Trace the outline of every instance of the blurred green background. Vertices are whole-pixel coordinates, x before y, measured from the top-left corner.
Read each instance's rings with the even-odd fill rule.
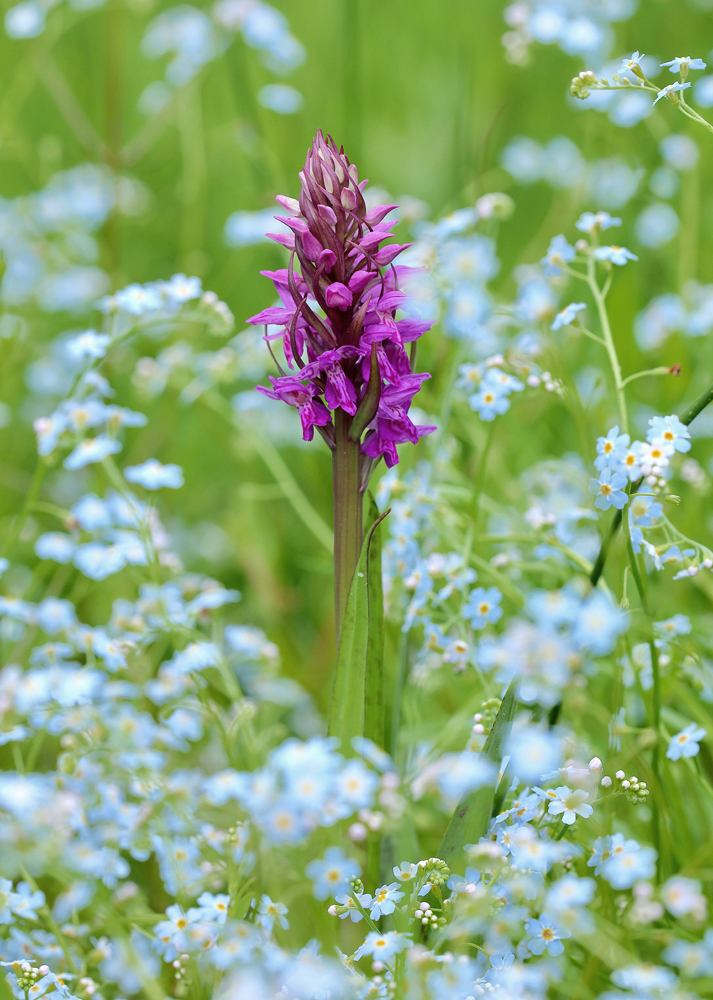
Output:
[[[426,201],[431,220],[472,202],[487,191],[505,190],[515,199],[516,213],[500,227],[498,296],[513,297],[512,268],[541,259],[553,234],[565,232],[574,240],[573,221],[583,208],[597,210],[580,189],[555,189],[543,182],[519,186],[500,165],[500,153],[517,134],[545,142],[556,134],[571,137],[587,161],[618,155],[633,167],[660,165],[658,144],[671,130],[694,134],[702,154],[672,201],[682,219],[681,235],[659,249],[641,251],[631,237],[631,221],[652,198],[645,179],[624,209],[623,241],[641,255],[641,264],[618,273],[610,302],[625,371],[660,364],[683,364],[681,379],[637,384],[641,402],[672,413],[710,381],[713,365],[710,336],[691,341],[676,335],[644,359],[631,334],[634,316],[656,293],[679,290],[687,279],[713,280],[712,136],[695,132],[668,104],[633,128],[618,128],[605,115],[572,106],[567,97],[569,81],[585,64],[552,46],[532,45],[527,66],[509,64],[501,44],[504,4],[491,0],[296,0],[275,2],[308,52],[306,60],[288,79],[304,96],[304,108],[289,117],[268,110],[255,99],[258,89],[275,79],[238,34],[226,51],[177,92],[172,111],[149,120],[136,108],[141,91],[160,76],[164,62],[144,58],[139,45],[148,22],[166,7],[147,0],[109,0],[108,6],[81,12],[61,6],[51,13],[45,33],[31,40],[0,39],[0,195],[10,199],[39,190],[55,172],[83,163],[103,163],[142,183],[142,209],[132,216],[113,213],[99,235],[101,261],[114,285],[195,273],[231,307],[240,331],[246,318],[272,301],[271,285],[257,272],[284,264],[281,249],[268,245],[231,249],[224,241],[224,224],[231,212],[271,207],[276,193],[298,194],[298,171],[318,126],[342,142],[363,176],[397,197],[407,195]],[[332,587],[330,560],[282,497],[249,435],[240,435],[202,401],[177,407],[174,389],[150,403],[138,397],[129,380],[137,358],[167,346],[145,344],[128,347],[111,370],[119,401],[149,414],[148,428],[130,432],[123,457],[128,464],[152,456],[184,466],[187,487],[161,497],[162,516],[170,531],[193,531],[194,543],[183,551],[187,567],[216,576],[245,595],[236,619],[260,626],[280,645],[287,671],[320,697],[333,658]],[[27,336],[1,341],[0,395],[14,415],[0,434],[0,514],[4,531],[29,484],[35,457],[29,411],[22,410],[23,370],[58,333],[99,323],[99,317],[44,313],[28,305],[19,311],[27,323]],[[704,56],[713,42],[712,12],[678,0],[647,0],[632,18],[615,26],[614,57],[638,49],[665,59],[681,53]],[[501,474],[518,472],[537,458],[577,447],[577,438],[563,407],[531,404],[511,415],[509,446],[501,436],[486,491],[497,494]],[[283,448],[281,454],[325,521],[331,520],[331,467],[326,448]],[[419,405],[437,413],[453,346],[438,326],[425,338],[418,365],[434,373]],[[83,621],[104,621],[110,610],[111,580],[98,598],[87,581],[78,596]],[[705,496],[685,510],[679,524],[710,544]],[[566,369],[589,355],[604,367],[592,346],[567,340],[557,362]],[[31,563],[33,534],[53,526],[37,515],[23,536],[24,556]],[[611,413],[605,401],[590,411],[592,443]],[[50,477],[47,498],[62,487],[57,471]],[[225,398],[250,384],[239,379],[225,388]],[[98,489],[90,469],[83,481],[85,489]],[[214,350],[221,345],[207,338],[196,348]],[[708,442],[695,453],[703,463]],[[403,223],[396,236],[409,238]]]

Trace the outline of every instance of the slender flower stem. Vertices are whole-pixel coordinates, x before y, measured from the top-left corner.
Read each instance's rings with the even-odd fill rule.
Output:
[[[697,417],[699,413],[713,401],[713,384],[707,388],[681,416],[680,419],[683,424],[688,425]]]
[[[40,457],[34,472],[32,482],[22,507],[13,524],[3,549],[3,556],[9,557],[20,536],[28,516],[40,492],[47,468],[47,464],[44,458]]]
[[[473,513],[474,525],[477,527],[479,517],[480,505],[480,501],[483,490],[488,456],[493,441],[495,422],[493,421],[488,428],[487,433],[486,440],[480,454],[475,481],[475,492],[473,504]]]
[[[251,438],[252,446],[271,474],[282,494],[292,507],[296,514],[314,537],[327,551],[331,556],[334,546],[333,533],[328,525],[310,502],[279,452],[266,435],[258,433]],[[207,392],[200,397],[202,401],[229,423],[231,427],[235,427],[235,412],[227,401],[218,392]]]
[[[661,704],[661,686],[659,658],[653,628],[653,623],[647,591],[633,547],[628,516],[624,515],[622,520],[631,570],[641,602],[642,609],[648,620],[649,633],[648,643],[650,648],[653,682],[652,690],[651,727],[657,736],[652,749],[652,769],[659,787],[661,786],[660,771],[660,726]],[[661,871],[659,818],[658,809],[653,809],[653,829],[655,845],[658,853],[659,875]],[[629,493],[634,487],[630,486]]]
[[[620,365],[606,308],[605,297],[597,282],[595,270],[595,257],[590,256],[587,263],[587,282],[594,298],[603,334],[604,344],[609,357],[616,388],[622,431],[628,434],[628,418],[625,394]]]
[[[622,383],[622,388],[626,386],[629,383],[639,378],[647,376],[659,376],[672,374],[671,369],[665,366],[660,366],[656,368],[635,373],[625,378]]]
[[[363,495],[360,486],[360,444],[348,438],[352,417],[339,407],[335,412],[335,447],[333,453],[335,596],[335,614],[337,642],[339,642],[349,590],[359,560],[363,537],[362,515]]]

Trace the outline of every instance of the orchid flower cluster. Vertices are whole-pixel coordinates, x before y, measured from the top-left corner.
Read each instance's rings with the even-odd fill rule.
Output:
[[[380,245],[393,235],[386,217],[395,206],[386,204],[367,211],[356,167],[320,132],[306,158],[300,200],[279,196],[278,201],[289,214],[279,219],[293,232],[272,237],[291,252],[290,267],[266,275],[273,280],[282,304],[259,312],[249,322],[279,328],[266,334],[268,340],[281,339],[286,363],[295,373],[270,378],[272,388],[258,390],[297,408],[306,441],[313,437],[315,425],[333,450],[336,446],[337,424],[347,418],[350,438],[361,442],[364,485],[373,466],[383,456],[388,466],[398,463],[397,443],[414,442],[436,428],[414,424],[407,414],[412,401],[428,374],[414,374],[405,344],[411,344],[411,357],[415,359],[415,343],[431,324],[395,315],[406,298],[399,285],[409,271],[393,262],[406,247],[396,244]],[[301,272],[294,269],[295,257]]]

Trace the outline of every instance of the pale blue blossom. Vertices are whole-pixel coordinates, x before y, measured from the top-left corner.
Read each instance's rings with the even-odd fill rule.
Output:
[[[647,433],[647,441],[651,443],[660,441],[668,445],[673,445],[674,449],[681,453],[687,453],[691,449],[690,438],[690,433],[687,426],[681,422],[677,415],[664,416],[666,417],[655,416],[649,419],[649,429]]]
[[[550,328],[554,331],[558,330],[564,326],[572,324],[577,318],[577,313],[585,309],[587,304],[581,302],[579,303],[571,303],[558,313],[552,323]]]
[[[593,814],[593,807],[585,801],[589,798],[589,793],[581,789],[571,789],[566,786],[560,786],[554,790],[555,798],[550,798],[548,802],[548,812],[552,815],[562,815],[562,822],[566,825],[573,825],[577,816],[588,818]]]
[[[350,880],[359,876],[361,872],[360,866],[354,859],[346,857],[342,848],[338,847],[329,847],[321,860],[314,859],[306,866],[306,873],[313,882],[313,890],[315,897],[319,900],[348,891]]]
[[[597,439],[596,450],[598,456],[594,463],[596,469],[601,471],[607,468],[617,470],[624,458],[630,443],[630,436],[625,433],[620,434],[618,424],[608,431],[606,435]]]
[[[666,620],[654,623],[654,628],[657,634],[663,638],[686,635],[690,634],[692,629],[690,618],[687,616],[679,613]]]
[[[614,245],[597,247],[594,251],[594,255],[597,260],[604,261],[608,261],[618,266],[623,266],[629,260],[637,261],[638,257],[626,248]]]
[[[25,881],[18,883],[15,892],[11,894],[9,904],[10,908],[15,915],[30,920],[37,920],[37,910],[45,905],[45,894],[39,890],[33,890],[29,884]]]
[[[539,919],[532,918],[525,923],[525,931],[532,936],[527,942],[527,948],[533,955],[542,955],[546,950],[549,955],[554,956],[562,954],[564,950],[562,939],[570,938],[571,932],[559,926],[556,920],[547,913],[542,913]]]
[[[389,931],[383,934],[376,932],[370,932],[365,940],[355,953],[356,960],[369,955],[375,960],[388,963],[399,953],[412,944],[411,935],[393,931]]]
[[[258,93],[258,100],[261,105],[281,115],[291,115],[300,110],[304,102],[301,93],[293,87],[281,84],[271,84],[262,87]]]
[[[74,337],[66,343],[65,349],[70,358],[81,362],[90,361],[104,357],[112,338],[107,334],[98,333],[93,330],[89,330]]]
[[[564,236],[560,234],[552,238],[546,255],[542,260],[545,270],[545,275],[550,276],[556,276],[562,273],[565,266],[571,262],[576,257],[576,249],[568,242]]]
[[[373,920],[377,920],[381,916],[393,913],[398,902],[406,895],[398,889],[398,883],[394,882],[376,889],[370,905],[370,915]]]
[[[263,894],[258,907],[258,923],[268,931],[271,931],[276,921],[282,929],[289,929],[289,923],[286,917],[288,910],[284,903],[278,902],[273,902],[267,894]]]
[[[609,212],[603,211],[594,212],[584,212],[575,223],[577,230],[591,234],[598,230],[603,231],[610,228],[620,226],[622,221],[621,218],[611,216]]]
[[[502,600],[502,593],[496,588],[486,588],[478,587],[471,591],[467,601],[462,610],[463,617],[470,622],[471,626],[475,629],[483,628],[488,623],[496,623],[501,617],[503,612],[499,605]]]
[[[700,749],[699,741],[703,739],[706,735],[706,730],[695,723],[691,723],[671,738],[666,753],[667,758],[674,761],[678,760],[682,757],[689,758],[696,756]]]
[[[674,74],[679,73],[686,73],[690,70],[705,70],[706,64],[701,58],[693,58],[687,56],[685,57],[677,57],[667,62],[660,63],[661,67],[668,67],[670,72]]]
[[[681,83],[683,82],[677,82],[673,84],[670,84],[661,89],[658,94],[653,103],[654,105],[663,98],[669,97],[669,95],[677,93],[691,87],[691,82]]]
[[[155,459],[149,459],[140,465],[126,467],[123,472],[125,479],[129,482],[139,484],[149,491],[164,488],[178,489],[184,485],[184,479],[181,467],[174,464],[163,465]]]
[[[637,881],[651,878],[655,872],[657,852],[651,848],[643,848],[633,839],[625,840],[623,835],[619,833],[609,838],[597,838],[604,841],[596,870],[616,889],[628,889]],[[596,852],[587,864],[592,865],[598,860]]]
[[[50,560],[64,564],[71,562],[75,551],[75,543],[69,535],[61,532],[48,532],[39,536],[35,543],[35,552],[38,558]]]
[[[103,461],[107,457],[120,451],[122,447],[119,442],[105,434],[82,440],[63,462],[64,467],[71,471],[83,468],[87,465]]]
[[[541,780],[542,775],[559,767],[562,759],[562,740],[559,735],[535,726],[526,726],[510,736],[505,750],[510,756],[509,765],[514,773],[523,781],[529,783]]]
[[[160,309],[163,301],[159,290],[151,285],[142,285],[134,283],[116,292],[113,297],[118,309],[137,316]]]
[[[610,468],[603,468],[598,479],[591,478],[589,482],[589,492],[596,497],[595,506],[599,509],[606,511],[612,506],[618,509],[622,509],[629,499],[624,489],[627,484],[627,477],[621,473],[614,471]]]
[[[696,164],[699,158],[700,150],[694,139],[684,134],[676,133],[665,137],[661,142],[659,148],[664,159],[669,166],[679,171],[691,170]]]
[[[680,221],[675,210],[669,205],[665,203],[655,203],[646,207],[637,218],[635,224],[635,233],[638,240],[643,246],[653,249],[660,247],[671,241],[679,233]]]

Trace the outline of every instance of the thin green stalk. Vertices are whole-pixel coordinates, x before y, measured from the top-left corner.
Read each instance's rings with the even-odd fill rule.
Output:
[[[266,437],[260,437],[256,450],[282,490],[284,496],[292,506],[295,512],[309,530],[331,555],[334,550],[334,535],[327,524],[315,509],[305,495],[279,452]]]
[[[253,444],[256,452],[265,464],[280,488],[284,497],[291,505],[294,511],[306,527],[331,555],[334,549],[334,534],[307,498],[289,468],[278,451],[268,438],[257,433],[253,438]],[[235,427],[234,412],[227,401],[219,393],[204,393],[201,398],[208,406]]]
[[[656,368],[635,373],[622,380],[622,388],[626,386],[629,383],[639,378],[649,376],[660,376],[672,374],[671,367],[660,366]]]
[[[391,722],[390,753],[393,760],[397,760],[398,750],[402,700],[408,672],[409,633],[401,632],[397,660],[397,672],[395,680]]]
[[[595,302],[604,339],[604,344],[608,354],[614,378],[621,423],[621,429],[623,433],[628,433],[628,418],[625,394],[620,365],[613,337],[606,307],[605,296],[600,288],[596,278],[594,257],[590,255],[587,264],[587,283],[592,293]]]
[[[119,170],[122,140],[123,83],[122,62],[123,24],[124,19],[123,0],[108,0],[105,22],[105,72],[104,87],[105,117],[105,135],[104,158],[109,167],[114,171]],[[105,235],[109,269],[115,287],[121,284],[119,273],[120,238],[118,205],[114,204],[105,226]]]
[[[149,570],[153,583],[160,587],[162,582],[160,565],[153,541],[148,518],[144,519],[137,516],[137,530],[144,547],[148,561]],[[116,464],[110,455],[102,460],[101,464],[109,481],[127,503],[134,513],[138,514],[133,501],[126,488],[124,480]]]
[[[456,394],[454,390],[458,375],[459,368],[464,356],[464,349],[461,343],[457,341],[453,356],[451,365],[448,375],[441,410],[438,416],[438,429],[432,437],[432,455],[437,456],[446,435]]]
[[[696,278],[697,274],[700,208],[700,189],[698,164],[690,168],[682,176],[681,207],[681,227],[678,246],[679,268],[679,294],[683,293],[686,283]]]
[[[9,557],[20,536],[30,511],[35,503],[39,494],[47,468],[44,458],[40,457],[36,466],[30,486],[22,507],[15,519],[11,528],[2,553],[5,558]]]
[[[43,903],[39,910],[56,939],[64,954],[69,970],[76,975],[79,971],[73,957],[71,949],[68,946],[67,941],[65,936],[57,924],[47,903]],[[25,867],[21,868],[22,875],[32,891],[36,892],[38,888],[37,884]]]
[[[201,270],[204,235],[204,189],[206,177],[206,164],[203,137],[202,106],[200,89],[194,81],[190,86],[182,112],[178,117],[178,121],[181,144],[182,168],[180,187],[182,207],[180,229],[180,245],[183,265],[188,273]]]
[[[681,416],[680,419],[683,424],[688,425],[697,417],[699,413],[713,401],[713,384],[707,388]]]
[[[363,539],[362,515],[363,497],[360,486],[360,443],[349,438],[351,417],[340,408],[335,411],[335,447],[333,453],[334,536],[335,594],[335,617],[337,644],[339,640],[349,591],[360,556]]]
[[[475,486],[473,506],[473,522],[477,529],[479,515],[480,501],[483,490],[489,452],[493,441],[494,435],[495,422],[493,420],[488,429],[485,443],[481,452],[475,478]]]
[[[661,787],[660,754],[661,683],[659,658],[653,630],[653,624],[647,590],[644,584],[639,565],[633,547],[628,516],[623,516],[622,520],[631,570],[639,595],[643,611],[647,618],[650,633],[648,643],[650,647],[653,679],[651,725],[657,737],[652,749],[652,768],[658,786]],[[658,856],[659,874],[661,873],[659,810],[654,806],[652,813],[654,841]]]

